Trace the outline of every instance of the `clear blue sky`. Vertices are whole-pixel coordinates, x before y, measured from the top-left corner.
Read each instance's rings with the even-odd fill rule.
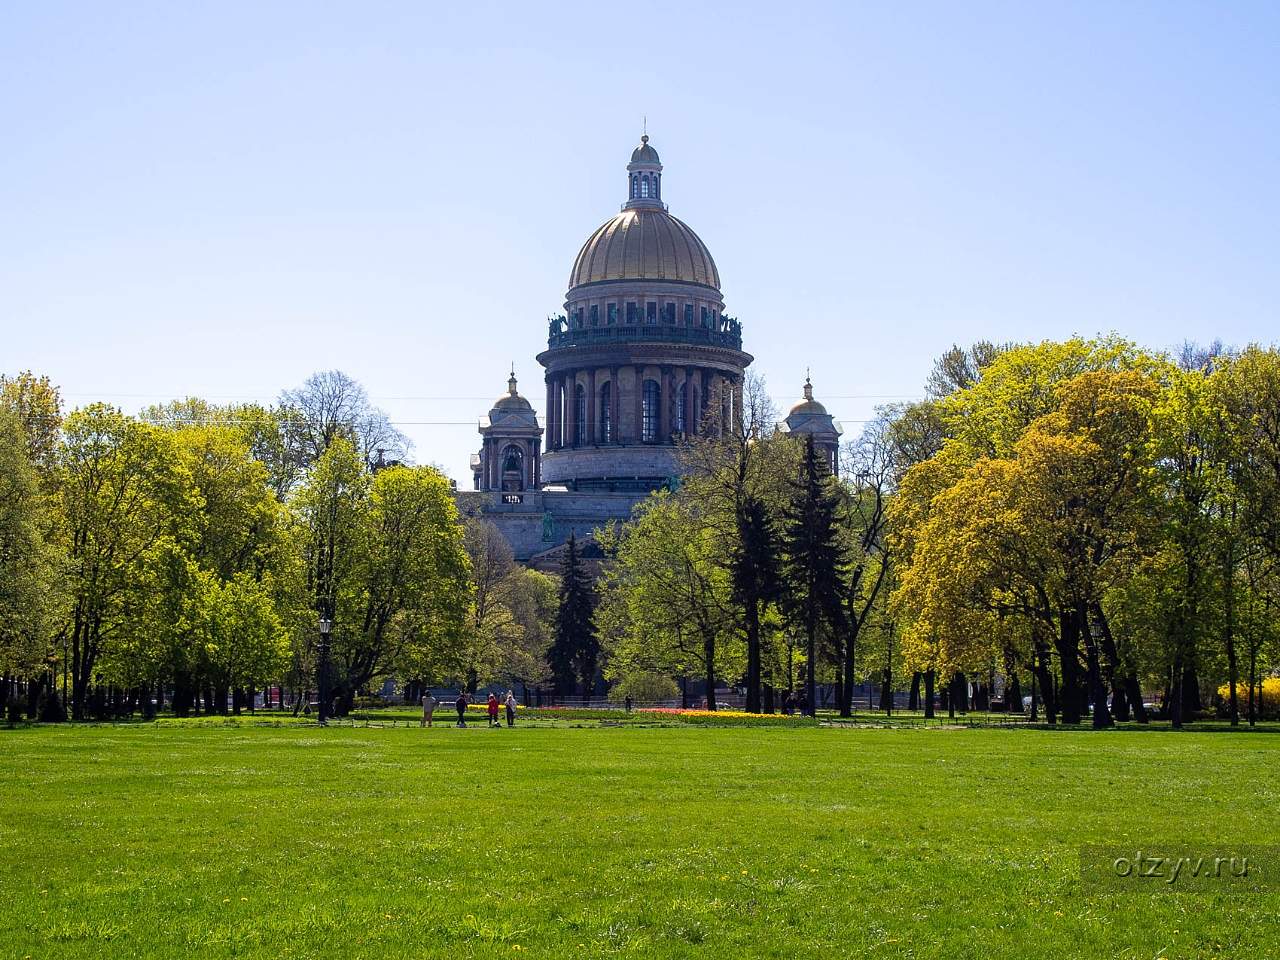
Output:
[[[664,199],[708,244],[721,270],[727,304],[780,405],[792,402],[810,365],[818,394],[853,432],[881,395],[916,396],[933,357],[954,341],[1032,339],[1112,331],[1161,348],[1187,339],[1272,342],[1280,326],[1280,3],[485,4],[349,3],[83,4],[7,2],[0,12],[0,370],[47,372],[75,404],[106,398],[130,410],[173,395],[270,399],[317,369],[337,367],[359,379],[415,441],[415,455],[467,483],[476,420],[502,390],[510,360],[538,408],[544,397],[536,355],[581,241],[623,202],[624,168],[644,114],[664,162]]]

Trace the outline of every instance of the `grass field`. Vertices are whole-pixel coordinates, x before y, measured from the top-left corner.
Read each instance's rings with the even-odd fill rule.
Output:
[[[1080,844],[1280,843],[1279,737],[1263,735],[1087,733],[1022,730],[928,730],[585,728],[546,724],[508,730],[278,727],[161,724],[0,730],[0,957],[161,958],[635,957],[1266,958],[1279,955],[1280,894],[1085,893],[1078,878]]]

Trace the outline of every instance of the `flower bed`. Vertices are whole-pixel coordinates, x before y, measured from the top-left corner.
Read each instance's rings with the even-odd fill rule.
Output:
[[[817,725],[816,719],[801,715],[769,714],[757,714],[733,710],[718,710],[666,708],[644,708],[636,711],[636,714],[671,720],[683,724],[721,726],[779,726],[792,727]]]

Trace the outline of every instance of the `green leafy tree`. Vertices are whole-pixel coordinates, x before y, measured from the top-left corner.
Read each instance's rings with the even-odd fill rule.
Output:
[[[23,430],[29,459],[42,476],[47,476],[54,468],[62,418],[61,396],[47,376],[37,377],[29,371],[10,377],[0,375],[0,408],[8,409],[18,420]]]
[[[0,672],[4,679],[0,695],[0,707],[7,703],[15,677],[34,678],[41,675],[54,652],[50,645],[63,605],[63,557],[58,543],[49,539],[52,524],[48,501],[41,489],[38,471],[31,459],[26,433],[16,412],[0,404]]]
[[[90,683],[100,663],[111,658],[113,646],[127,634],[132,611],[155,581],[151,565],[167,543],[188,544],[192,535],[190,518],[198,516],[203,507],[168,433],[125,416],[113,408],[96,404],[69,415],[57,455],[56,478],[61,537],[68,559],[70,661],[73,715],[83,720]]]
[[[740,676],[743,661],[738,612],[729,571],[724,561],[722,541],[713,527],[705,522],[698,498],[685,496],[686,487],[679,495],[663,492],[652,496],[638,507],[632,520],[615,533],[606,534],[604,544],[613,559],[604,572],[601,620],[608,653],[608,676],[612,679],[647,672],[683,677],[701,677],[706,684],[708,709],[716,709],[716,678]]]

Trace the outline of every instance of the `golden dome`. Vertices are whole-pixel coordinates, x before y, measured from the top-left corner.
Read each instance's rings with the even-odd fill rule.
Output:
[[[720,290],[720,277],[709,250],[692,229],[660,207],[637,206],[623,211],[599,227],[588,239],[577,256],[570,277],[570,288],[601,281],[645,279],[696,283]]]

